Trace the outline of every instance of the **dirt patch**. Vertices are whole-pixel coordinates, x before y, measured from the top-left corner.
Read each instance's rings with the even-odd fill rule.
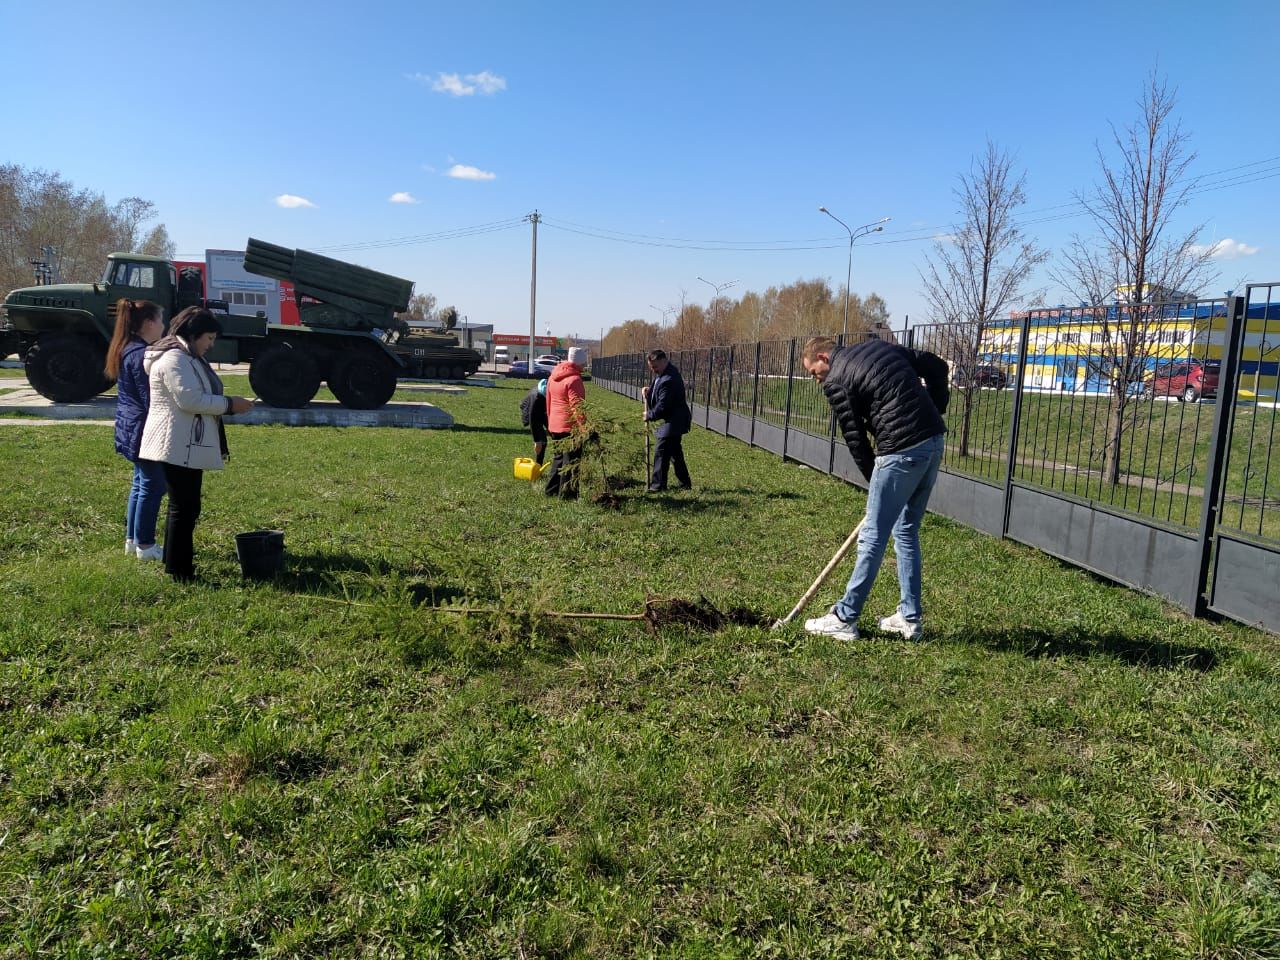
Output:
[[[734,606],[723,612],[703,596],[694,601],[677,598],[650,596],[645,601],[644,620],[650,631],[655,631],[664,626],[673,625],[684,625],[714,632],[726,626],[770,626],[772,618],[741,606]]]

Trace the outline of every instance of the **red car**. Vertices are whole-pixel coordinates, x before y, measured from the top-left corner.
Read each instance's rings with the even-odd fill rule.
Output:
[[[1213,398],[1217,395],[1220,367],[1220,360],[1203,360],[1199,361],[1186,361],[1162,364],[1156,368],[1149,389],[1152,396],[1175,396],[1186,402],[1195,402],[1202,398]]]

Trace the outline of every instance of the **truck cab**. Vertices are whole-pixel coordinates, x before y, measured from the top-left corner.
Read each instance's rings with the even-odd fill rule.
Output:
[[[16,343],[32,386],[43,395],[58,402],[82,402],[107,388],[110,382],[104,373],[106,351],[114,326],[114,303],[121,297],[151,300],[160,304],[171,316],[177,285],[172,267],[165,259],[131,254],[111,254],[101,283],[45,285],[13,289],[4,300],[5,327]]]
[[[146,300],[160,305],[167,321],[186,307],[200,305],[226,310],[222,301],[205,301],[200,271],[187,268],[179,270],[165,258],[131,253],[111,253],[98,283],[32,286],[11,291],[4,300],[5,335],[23,359],[30,382],[39,393],[57,402],[82,402],[111,386],[103,371],[107,348],[114,329],[117,302],[121,299]],[[234,335],[264,337],[266,321],[260,317],[234,317]],[[214,360],[237,360],[236,340],[226,342]]]

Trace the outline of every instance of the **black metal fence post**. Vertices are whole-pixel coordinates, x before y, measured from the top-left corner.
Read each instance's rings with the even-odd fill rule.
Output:
[[[788,369],[787,374],[787,383],[783,433],[782,460],[786,460],[788,445],[792,396],[793,373],[795,354],[795,338],[790,341]]]
[[[698,378],[698,352],[696,348],[692,352],[692,377],[687,382],[689,388],[688,393],[689,402],[691,405],[696,403],[696,393],[699,383]]]
[[[755,365],[753,379],[752,396],[748,445],[754,446],[754,438],[759,386],[762,342],[757,340],[755,351]]]
[[[1029,310],[1022,320],[1020,337],[1016,383],[1012,406],[1004,486],[1004,498],[1001,528],[1001,537],[1008,535],[1013,484],[1016,470],[1018,444],[1028,352],[1031,317]]]
[[[1238,381],[1247,307],[1246,298],[1234,295],[1229,302],[1214,420],[1208,449],[1199,533],[1200,555],[1197,574],[1194,612],[1196,616],[1205,616],[1209,607],[1209,578],[1216,526],[1225,497],[1225,476],[1239,385]]]
[[[730,344],[729,362],[727,376],[725,421],[724,432],[727,437],[730,431],[730,417],[733,404],[733,398],[732,394],[735,351],[735,345]]]
[[[704,427],[709,428],[710,414],[712,399],[713,382],[714,372],[714,347],[708,347],[707,382],[707,386],[705,394]]]

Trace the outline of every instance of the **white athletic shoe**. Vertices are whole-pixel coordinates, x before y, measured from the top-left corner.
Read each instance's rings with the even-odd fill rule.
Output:
[[[124,551],[126,556],[134,556],[136,551],[136,541],[132,539],[126,539],[124,543]]]
[[[907,621],[898,611],[894,614],[879,621],[879,629],[884,632],[895,633],[909,640],[915,640],[920,638],[922,634],[922,621]]]
[[[158,543],[146,548],[138,547],[136,551],[137,558],[141,560],[148,560],[159,561],[163,559],[163,549]]]
[[[857,640],[859,635],[856,625],[843,620],[835,612],[830,612],[821,617],[805,620],[805,631],[811,634],[830,636],[837,639],[849,641]]]

